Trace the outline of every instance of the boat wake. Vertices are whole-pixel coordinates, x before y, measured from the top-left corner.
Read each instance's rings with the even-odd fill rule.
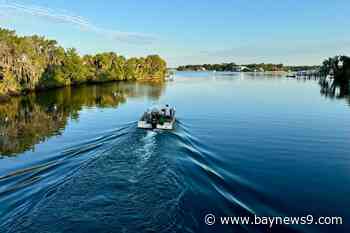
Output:
[[[62,232],[66,231],[83,232],[94,230],[101,232],[115,226],[119,226],[117,232],[121,232],[132,229],[139,232],[146,226],[150,229],[156,228],[160,232],[166,232],[170,229],[174,229],[175,219],[174,214],[178,214],[178,204],[184,192],[183,185],[172,163],[169,159],[170,154],[163,139],[167,137],[169,133],[158,131],[148,131],[135,128],[136,122],[132,122],[102,135],[98,137],[65,149],[46,160],[2,175],[0,179],[0,209],[1,228],[8,232]],[[57,227],[54,223],[58,221],[73,221],[71,217],[80,221],[63,224],[67,229]],[[134,222],[133,226],[124,226],[119,223],[126,221]],[[163,225],[154,225],[155,221],[163,222]],[[85,223],[86,229],[81,227],[81,222]]]
[[[213,230],[204,224],[203,219],[206,214],[211,213],[221,216],[252,216],[257,213],[256,206],[271,213],[272,209],[262,202],[268,200],[257,187],[247,181],[222,164],[217,154],[205,143],[191,133],[191,126],[181,120],[176,122],[177,126],[175,131],[145,130],[136,128],[136,122],[125,124],[98,137],[77,144],[53,155],[48,159],[16,170],[0,176],[0,228],[7,232],[112,232],[142,232],[209,232]],[[256,227],[236,225],[240,232],[261,232]],[[227,231],[231,226],[215,226],[215,230]]]
[[[50,196],[63,184],[71,178],[82,168],[95,160],[111,147],[112,144],[122,140],[128,132],[132,124],[129,124],[112,131],[107,134],[65,149],[49,158],[38,163],[25,166],[0,177],[0,202],[2,207],[0,210],[1,222],[0,227],[3,229],[9,228],[13,220],[20,218],[30,211],[42,200]]]

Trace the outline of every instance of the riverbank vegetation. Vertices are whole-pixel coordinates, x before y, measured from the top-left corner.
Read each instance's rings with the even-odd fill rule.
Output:
[[[166,74],[166,63],[159,55],[151,55],[144,58],[126,58],[113,52],[103,53],[91,55],[80,56],[75,49],[65,49],[59,45],[55,40],[49,40],[36,35],[32,36],[25,36],[21,37],[16,35],[15,31],[12,31],[0,28],[0,96],[7,96],[39,89],[46,89],[86,83],[91,83],[113,81],[138,80],[163,80]]]
[[[192,65],[188,65],[176,67],[178,71],[222,71],[233,72],[237,71],[248,72],[252,72],[256,71],[257,72],[271,71],[282,72],[280,71],[287,72],[295,72],[309,70],[314,70],[319,68],[319,66],[286,66],[282,64],[263,63],[257,64],[247,64],[239,65],[235,63],[223,63],[219,64],[212,64]]]
[[[320,72],[323,77],[320,81],[321,88],[321,93],[326,94],[324,95],[343,97],[349,95],[350,91],[350,57],[344,56],[336,56],[327,59],[324,61],[320,69]]]

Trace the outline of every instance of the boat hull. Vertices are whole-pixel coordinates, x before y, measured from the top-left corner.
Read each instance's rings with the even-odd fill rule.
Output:
[[[174,129],[175,119],[174,117],[172,120],[173,121],[167,122],[162,123],[164,124],[156,124],[156,127],[153,127],[152,124],[148,123],[145,121],[138,121],[138,128],[147,129],[155,129],[168,130],[172,130]]]
[[[173,121],[167,122],[162,123],[164,124],[157,124],[156,128],[159,129],[166,130],[170,130],[174,129],[175,119],[174,117],[172,120]]]
[[[152,124],[148,123],[145,121],[138,121],[138,128],[149,129],[153,129]]]

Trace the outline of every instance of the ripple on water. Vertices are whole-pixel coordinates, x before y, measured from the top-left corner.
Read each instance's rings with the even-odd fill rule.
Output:
[[[8,216],[9,222],[2,225],[12,232],[62,232],[66,231],[87,232],[109,232],[113,225],[115,232],[138,232],[142,231],[163,232],[176,232],[182,215],[181,202],[185,192],[182,179],[174,169],[166,142],[167,133],[161,132],[139,130],[131,127],[118,132],[119,137],[113,134],[104,135],[83,145],[79,143],[79,148],[66,149],[63,157],[71,156],[76,157],[79,151],[80,156],[88,157],[83,166],[81,161],[79,168],[76,168],[75,174],[61,174],[54,174],[56,181],[49,186],[45,186],[41,183],[40,191],[48,193],[51,186],[55,186],[56,190],[47,195],[34,194],[29,198],[32,204],[36,198],[36,205],[22,211],[25,215],[12,216]],[[58,221],[61,227],[56,227],[51,224]],[[93,149],[91,144],[100,146]],[[58,179],[65,181],[58,184]],[[74,163],[70,159],[67,164]],[[64,173],[68,171],[60,171]]]
[[[0,202],[2,207],[0,211],[2,222],[0,226],[4,228],[13,226],[12,221],[21,217],[33,210],[37,204],[54,194],[61,185],[73,177],[80,169],[99,157],[109,147],[111,143],[122,139],[127,133],[128,127],[125,126],[108,133],[104,135],[63,150],[50,158],[24,168],[20,168],[7,174],[0,176]]]

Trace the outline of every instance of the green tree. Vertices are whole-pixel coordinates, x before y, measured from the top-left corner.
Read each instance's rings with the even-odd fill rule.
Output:
[[[330,85],[329,83],[326,79],[326,78],[321,79],[320,83],[323,89],[323,92],[327,92],[329,94],[334,95],[338,87],[340,91],[338,95],[342,97],[346,95],[349,95],[350,89],[350,57],[344,56],[336,56],[327,59],[324,61],[320,69],[321,74],[324,76],[332,75],[334,79],[332,83]]]
[[[164,79],[166,72],[166,63],[162,58],[157,55],[152,55],[145,58],[132,58],[128,59],[113,52],[90,55],[80,56],[74,48],[65,50],[54,40],[49,40],[36,35],[30,36],[19,37],[12,31],[0,28],[0,95],[18,94],[25,91],[39,89],[67,86],[72,84],[76,85],[88,82],[100,82],[129,80],[150,79]]]

